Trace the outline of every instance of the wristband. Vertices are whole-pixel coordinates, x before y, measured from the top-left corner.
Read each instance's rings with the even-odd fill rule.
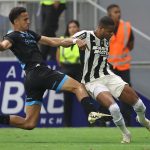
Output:
[[[74,38],[76,39],[73,39],[72,43],[73,41],[73,44],[76,44],[76,41],[79,39]]]

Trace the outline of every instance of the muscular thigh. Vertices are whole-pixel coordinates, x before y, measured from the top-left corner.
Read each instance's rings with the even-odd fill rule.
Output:
[[[106,91],[99,93],[96,98],[97,101],[105,107],[108,108],[114,103],[115,103],[115,102],[110,92]]]
[[[60,90],[70,91],[70,92],[74,89],[82,85],[80,84],[82,83],[80,83],[74,79],[68,76],[68,79],[67,80],[62,87],[62,89]]]
[[[132,89],[129,85],[125,85],[125,86],[119,98],[120,99],[124,102],[130,105],[134,105],[137,101],[138,99],[138,95],[136,93],[133,89],[133,87]]]

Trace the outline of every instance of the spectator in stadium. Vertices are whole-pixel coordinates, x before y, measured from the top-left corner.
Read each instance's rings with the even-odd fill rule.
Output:
[[[25,104],[26,110],[26,116],[24,117],[19,116],[15,115],[0,115],[0,123],[14,126],[20,128],[30,130],[36,127],[40,113],[42,102],[43,95],[46,89],[49,89],[57,91],[64,90],[71,92],[73,92],[81,103],[85,110],[88,115],[89,122],[94,121],[98,118],[105,116],[105,114],[97,113],[95,108],[90,99],[83,85],[78,82],[72,78],[64,74],[49,68],[44,64],[43,59],[40,52],[38,47],[38,43],[53,46],[70,46],[76,43],[80,47],[84,48],[87,44],[85,42],[79,39],[67,38],[69,39],[53,38],[48,37],[44,36],[41,36],[30,30],[29,31],[29,26],[30,22],[29,19],[29,15],[24,7],[15,7],[10,11],[9,18],[13,28],[12,32],[4,36],[4,40],[0,44],[0,51],[4,51],[10,49],[19,60],[23,69],[24,69],[26,74],[25,77],[25,83],[24,83],[26,91],[27,96]]]
[[[121,10],[119,6],[115,4],[112,4],[108,6],[107,9],[108,16],[112,18],[115,24],[115,28],[114,33],[110,41],[110,46],[109,57],[108,62],[112,65],[111,68],[114,73],[119,76],[126,82],[131,86],[130,75],[131,61],[131,57],[130,53],[133,49],[134,45],[134,37],[130,22],[126,22],[122,20],[121,19]],[[120,106],[122,114],[125,120],[125,122],[127,126],[131,126],[131,115],[133,111],[132,107],[129,105],[121,101],[120,104],[121,104]]]
[[[77,45],[76,44],[69,47],[65,48],[61,46],[57,49],[56,58],[58,63],[61,68],[61,71],[66,74],[78,81],[80,81],[81,74],[81,70],[79,49]],[[73,94],[68,92],[64,92],[64,126],[72,126],[72,107],[73,101],[71,100],[73,96]],[[71,37],[76,33],[79,31],[79,22],[75,20],[71,20],[67,25],[66,31],[64,36],[60,37],[62,38],[66,38]]]
[[[58,28],[58,26],[59,18],[63,11],[65,10],[66,6],[66,0],[42,0],[41,3],[41,15],[42,19],[41,26],[41,31],[42,35],[50,37],[56,37],[56,32]],[[56,56],[56,48],[44,45],[41,45],[41,49],[42,55],[45,61],[46,60],[48,59],[48,56],[50,60],[55,60]]]
[[[108,16],[104,16],[104,17],[100,19],[98,26],[95,31],[90,31],[84,30],[77,33],[72,37],[77,38],[79,38],[83,40],[87,43],[87,45],[84,50],[81,48],[80,54],[82,69],[82,77],[81,84],[82,82],[85,86],[89,94],[99,102],[105,107],[108,108],[113,118],[114,123],[118,126],[123,136],[121,143],[130,143],[131,139],[131,135],[125,124],[125,123],[119,108],[113,97],[117,98],[133,107],[137,115],[137,121],[142,125],[148,129],[150,132],[150,122],[145,116],[146,108],[144,104],[133,89],[124,81],[118,76],[113,73],[110,69],[107,60],[109,53],[109,41],[111,37],[113,34],[115,27],[114,21],[109,17]]]

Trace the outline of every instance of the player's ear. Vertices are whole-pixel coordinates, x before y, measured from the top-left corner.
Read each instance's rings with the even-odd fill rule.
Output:
[[[13,24],[17,24],[18,23],[18,19],[15,19]]]

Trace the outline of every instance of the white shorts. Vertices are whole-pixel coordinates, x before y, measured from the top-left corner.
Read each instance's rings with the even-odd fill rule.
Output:
[[[106,76],[99,78],[91,82],[86,83],[85,86],[89,94],[95,99],[96,99],[96,98],[101,92],[108,91],[116,98],[118,98],[121,94],[124,88],[124,87],[127,83],[121,79],[122,78],[116,75],[106,75]]]

